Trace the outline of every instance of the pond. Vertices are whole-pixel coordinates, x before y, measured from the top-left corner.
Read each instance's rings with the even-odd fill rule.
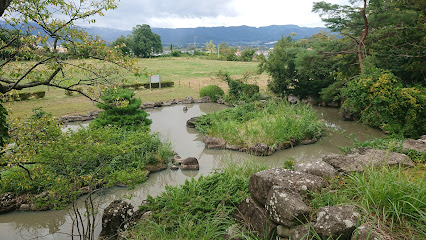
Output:
[[[342,121],[337,109],[314,107],[326,122],[329,129],[327,136],[322,137],[316,144],[299,146],[274,153],[273,155],[266,157],[258,157],[234,151],[205,149],[202,140],[204,136],[194,129],[185,127],[186,121],[192,117],[207,113],[224,109],[224,105],[208,103],[201,104],[179,105],[147,110],[152,120],[151,132],[159,132],[164,140],[170,140],[175,151],[182,157],[196,157],[200,162],[200,171],[173,171],[169,169],[152,174],[145,183],[138,185],[134,190],[116,187],[96,193],[96,200],[101,215],[104,208],[115,199],[126,199],[136,207],[149,195],[155,196],[164,191],[165,185],[178,185],[193,177],[197,178],[201,175],[206,175],[221,167],[223,163],[232,159],[236,161],[246,161],[251,160],[260,161],[271,167],[277,167],[282,166],[284,161],[291,158],[297,161],[308,161],[314,159],[319,159],[323,156],[332,153],[341,153],[338,146],[346,146],[353,145],[349,135],[353,134],[359,140],[365,140],[375,137],[383,137],[383,133],[378,130],[366,127],[356,122],[348,122]],[[72,219],[68,210],[56,210],[58,211],[35,212],[14,212],[0,215],[0,239],[4,240],[27,239],[70,239]],[[96,235],[101,231],[100,215],[97,219]],[[77,129],[80,124],[69,124],[68,128]],[[79,199],[78,204],[82,205],[83,200]],[[187,111],[182,110],[184,106],[188,107]]]

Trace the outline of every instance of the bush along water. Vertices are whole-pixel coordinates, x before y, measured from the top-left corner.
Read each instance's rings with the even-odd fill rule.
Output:
[[[226,109],[219,112],[203,115],[196,121],[197,129],[209,136],[225,140],[228,144],[237,145],[243,147],[250,147],[258,143],[266,144],[270,149],[275,150],[282,148],[280,145],[293,145],[303,140],[312,139],[317,139],[323,134],[324,128],[324,123],[319,118],[317,114],[313,111],[311,107],[304,105],[290,105],[286,102],[274,100],[265,103],[255,102],[246,104],[230,109]]]
[[[246,83],[252,74],[248,73],[245,73],[242,79],[232,79],[228,72],[219,71],[216,75],[219,78],[224,81],[228,83],[229,89],[228,93],[226,96],[226,100],[232,102],[240,102],[242,101],[249,102],[257,100],[260,98],[259,91],[259,86],[254,84],[250,84]]]
[[[215,85],[209,85],[202,88],[201,87],[200,93],[200,97],[204,97],[206,96],[210,97],[213,102],[215,102],[220,98],[224,96],[224,91],[219,86]]]
[[[374,67],[369,67],[366,72],[356,79],[349,82],[342,90],[342,94],[345,99],[343,107],[358,115],[362,122],[367,124],[373,127],[377,127],[390,132],[414,138],[418,137],[426,133],[426,111],[423,109],[426,104],[426,90],[423,86],[404,87],[399,79],[389,71],[385,71]]]
[[[139,128],[134,126],[131,130],[114,126],[80,128],[78,131],[70,131],[66,133],[62,133],[57,121],[41,110],[37,110],[27,121],[16,121],[11,127],[16,129],[11,134],[11,142],[15,142],[15,146],[9,146],[6,150],[7,154],[1,155],[0,193],[10,192],[17,195],[26,194],[28,203],[34,203],[33,210],[43,209],[62,208],[86,191],[90,191],[103,186],[109,187],[118,184],[133,186],[145,181],[150,169],[165,166],[169,159],[173,154],[170,144],[163,144],[158,136],[149,134],[144,125]]]

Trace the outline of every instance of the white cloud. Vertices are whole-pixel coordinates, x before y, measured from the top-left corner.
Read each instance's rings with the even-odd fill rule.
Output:
[[[311,12],[314,0],[264,0],[260,1],[250,0],[209,0],[205,1],[193,0],[124,0],[119,3],[118,9],[107,12],[104,17],[98,17],[95,26],[125,29],[130,29],[139,24],[148,24],[152,27],[179,28],[186,27],[196,27],[203,26],[207,27],[220,26],[238,26],[243,25],[259,27],[260,26],[293,24],[301,26],[315,27],[323,25],[318,14]],[[349,0],[326,0],[326,2],[344,4]]]

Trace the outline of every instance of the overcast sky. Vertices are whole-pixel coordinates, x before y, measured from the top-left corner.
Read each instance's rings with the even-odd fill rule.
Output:
[[[167,28],[184,28],[203,27],[226,26],[237,26],[244,25],[258,27],[263,26],[293,24],[301,26],[311,27],[324,26],[318,14],[310,12],[314,1],[310,0],[121,0],[117,9],[106,12],[104,17],[98,17],[95,24],[89,24],[92,26],[125,29],[130,29],[138,24],[147,24],[152,27]],[[348,0],[324,0],[327,2],[345,4]]]

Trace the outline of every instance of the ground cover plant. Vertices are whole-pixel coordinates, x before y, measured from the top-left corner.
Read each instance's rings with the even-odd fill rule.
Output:
[[[317,114],[313,111],[311,107],[304,105],[290,105],[284,101],[269,101],[265,103],[255,102],[243,105],[230,109],[226,109],[219,112],[203,115],[197,120],[197,129],[210,136],[223,139],[230,144],[248,147],[258,143],[263,143],[272,148],[276,148],[281,143],[318,138],[322,135],[324,128],[324,123],[319,118]]]
[[[232,214],[240,202],[249,196],[248,184],[250,175],[258,171],[264,170],[265,166],[250,162],[243,165],[238,165],[233,162],[229,162],[222,171],[214,173],[208,176],[201,176],[198,180],[192,179],[177,187],[166,187],[166,191],[156,197],[148,197],[149,204],[139,207],[144,211],[152,211],[153,214],[150,220],[140,222],[132,231],[132,238],[137,239],[217,239],[223,238],[227,228],[235,223]],[[244,239],[249,239],[249,234],[239,233]]]
[[[343,176],[336,178],[330,186],[318,194],[313,194],[313,198],[311,202],[311,206],[316,209],[323,206],[329,206],[341,204],[351,204],[357,206],[361,211],[362,219],[359,225],[365,222],[373,223],[389,234],[389,235],[398,239],[423,239],[426,235],[426,190],[424,186],[426,185],[426,177],[424,171],[424,166],[419,165],[415,169],[409,170],[397,167],[395,168],[368,169],[361,173],[354,173],[348,176]]]
[[[17,194],[30,194],[30,201],[36,204],[39,209],[62,208],[81,194],[81,188],[86,186],[92,190],[97,187],[112,186],[117,183],[132,186],[145,181],[148,173],[147,166],[166,163],[173,154],[169,144],[163,144],[157,135],[152,135],[143,127],[132,131],[116,127],[88,128],[82,128],[75,132],[62,133],[56,120],[46,113],[39,109],[26,121],[20,121],[11,126],[15,131],[11,133],[11,141],[16,144],[9,147],[5,154],[1,156],[1,164],[0,193],[11,192]]]

